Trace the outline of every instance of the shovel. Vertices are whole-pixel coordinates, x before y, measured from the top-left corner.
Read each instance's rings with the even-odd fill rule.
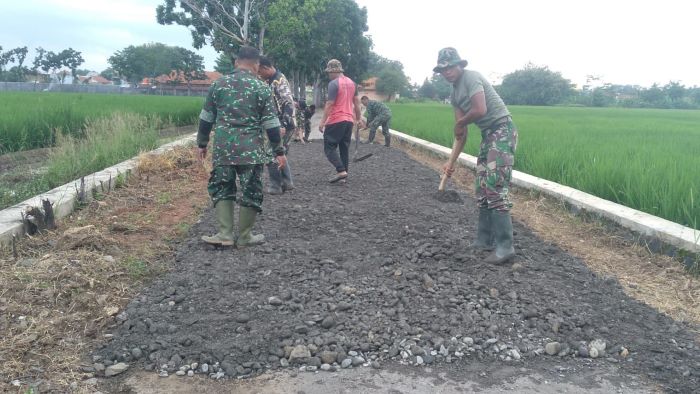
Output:
[[[442,202],[462,202],[462,200],[458,193],[454,190],[446,191],[446,186],[449,178],[447,173],[443,173],[441,177],[439,185],[437,194],[435,196],[436,199]],[[449,167],[452,168],[457,160],[457,159],[461,153],[461,149],[463,148],[463,142],[456,138],[454,139],[453,145],[451,154],[449,160]]]
[[[372,156],[373,154],[374,153],[369,153],[362,156],[358,157],[360,135],[359,133],[360,129],[359,124],[356,126],[355,133],[355,150],[353,156],[353,162],[358,162],[366,159]]]

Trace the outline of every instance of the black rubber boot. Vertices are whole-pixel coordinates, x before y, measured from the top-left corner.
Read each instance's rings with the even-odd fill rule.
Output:
[[[374,140],[376,133],[376,129],[370,129],[367,142],[369,144],[371,144]]]
[[[495,241],[495,250],[484,260],[488,263],[497,265],[505,263],[514,257],[515,253],[513,245],[513,232],[511,215],[509,211],[494,211],[491,214],[491,226]]]
[[[282,175],[276,162],[267,165],[268,169],[269,177],[269,184],[267,189],[267,193],[271,195],[281,195],[284,191],[282,187]]]
[[[294,190],[294,185],[292,177],[291,168],[290,170],[289,162],[287,162],[286,166],[280,171],[281,173],[281,187],[284,192]]]
[[[384,138],[385,144],[384,142],[385,147],[390,147],[391,141],[391,134],[387,132],[384,136]]]
[[[479,214],[476,238],[472,245],[476,248],[481,250],[490,251],[494,249],[494,239],[491,220],[492,211],[482,206],[479,210]]]

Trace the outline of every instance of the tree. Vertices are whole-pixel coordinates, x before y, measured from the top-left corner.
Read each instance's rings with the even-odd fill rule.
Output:
[[[573,94],[573,86],[570,81],[562,77],[560,73],[551,71],[545,66],[536,66],[530,63],[522,69],[506,75],[503,80],[499,92],[501,96],[507,104],[526,105],[552,105],[562,103]]]
[[[137,85],[144,78],[148,78],[153,79],[160,75],[166,74],[170,74],[173,70],[177,70],[180,63],[182,53],[178,47],[173,47],[160,43],[151,43],[138,46],[130,46],[122,50],[118,51],[107,60],[114,71],[133,85]]]
[[[73,50],[71,47],[67,49],[62,51],[59,55],[62,60],[62,64],[66,67],[70,69],[73,79],[73,83],[77,83],[77,70],[80,65],[84,63],[84,60],[82,56],[81,52]]]
[[[25,80],[25,76],[29,70],[23,65],[28,52],[28,47],[20,47],[9,50],[5,52],[2,52],[2,46],[0,46],[0,81],[17,82],[21,82]],[[4,69],[11,64],[16,64],[7,70]]]
[[[235,68],[233,63],[231,57],[224,53],[220,53],[216,61],[215,70],[220,73],[226,75],[231,74]]]
[[[234,55],[240,45],[251,45],[256,46],[262,51],[265,32],[264,16],[270,0],[182,0],[178,1],[180,10],[176,10],[176,0],[165,0],[163,4],[158,6],[156,10],[158,23],[165,25],[178,24],[189,28],[193,39],[193,46],[198,49],[209,43],[216,49]]]
[[[408,92],[410,86],[409,81],[404,72],[402,62],[387,59],[373,52],[370,52],[368,63],[368,72],[361,78],[364,79],[371,76],[377,76],[377,90],[381,93],[387,95],[390,99],[397,93]]]
[[[418,90],[418,93],[420,97],[428,99],[435,99],[436,95],[436,89],[428,78],[426,78],[421,86]]]
[[[191,51],[184,48],[177,47],[179,57],[177,60],[175,69],[178,75],[182,75],[182,78],[186,81],[188,90],[188,95],[190,94],[191,86],[191,82],[194,80],[199,80],[207,78],[204,71],[203,57]]]

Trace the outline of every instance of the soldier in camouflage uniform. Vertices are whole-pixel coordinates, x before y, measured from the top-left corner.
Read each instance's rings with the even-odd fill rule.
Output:
[[[479,206],[479,217],[475,247],[486,250],[494,249],[485,261],[495,264],[504,263],[514,257],[512,221],[510,211],[512,204],[509,198],[509,190],[518,134],[507,107],[491,85],[480,73],[465,69],[467,61],[460,58],[456,50],[450,47],[439,50],[438,65],[432,70],[440,74],[449,82],[453,84],[451,103],[455,112],[454,134],[459,144],[458,148],[461,153],[467,138],[467,124],[474,123],[481,129],[482,140],[477,160],[476,181],[476,193]],[[442,169],[450,177],[455,170],[448,161]]]
[[[312,104],[307,106],[304,110],[304,135],[303,139],[305,142],[309,142],[309,138],[311,131],[311,119],[315,113],[316,107]]]
[[[281,126],[282,139],[286,154],[288,154],[289,146],[289,142],[296,130],[294,97],[292,95],[290,86],[287,79],[280,71],[276,69],[271,59],[263,56],[260,60],[260,65],[258,73],[261,78],[266,81],[272,90],[275,106]],[[268,164],[268,168],[270,183],[268,189],[268,193],[274,195],[279,195],[286,191],[293,190],[294,188],[290,166],[288,160],[286,166],[281,170],[274,161]]]
[[[368,143],[372,143],[375,137],[376,131],[380,125],[382,128],[382,133],[384,136],[385,146],[390,147],[391,137],[389,130],[392,115],[391,111],[384,103],[373,100],[369,100],[368,96],[363,96],[361,99],[362,104],[366,107],[366,114],[367,120],[366,124],[361,121],[362,127],[369,127]]]
[[[264,236],[251,233],[257,214],[262,211],[263,194],[262,179],[263,165],[270,161],[266,148],[264,129],[273,147],[279,166],[284,169],[286,161],[280,135],[280,123],[275,110],[269,87],[257,77],[260,56],[257,49],[243,46],[238,53],[234,72],[215,81],[210,88],[201,113],[197,141],[200,160],[205,158],[212,128],[214,129],[212,161],[213,166],[208,185],[208,191],[214,205],[220,232],[212,236],[203,236],[202,240],[209,244],[225,246],[234,245],[239,248],[264,243]],[[236,178],[238,178],[242,192],[239,219],[239,234],[236,239],[233,232],[234,206],[236,199]]]

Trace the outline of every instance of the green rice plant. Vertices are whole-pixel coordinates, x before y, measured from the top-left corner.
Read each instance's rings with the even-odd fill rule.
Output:
[[[510,106],[519,134],[515,165],[517,170],[575,188],[608,200],[697,229],[700,209],[693,200],[693,194],[700,190],[700,178],[697,174],[700,161],[700,111],[644,109],[545,107]],[[452,144],[454,113],[449,105],[430,103],[418,104],[391,104],[393,114],[392,127],[417,137],[448,147]],[[476,156],[481,139],[479,128],[471,125],[466,152]]]
[[[131,157],[135,156],[142,151],[154,149],[158,138],[157,130],[161,122],[158,118],[150,118],[135,114],[125,113],[114,113],[106,117],[88,121],[80,138],[67,135],[60,135],[57,139],[57,146],[51,153],[47,170],[44,176],[50,187],[55,187],[74,179],[103,169]]]
[[[140,114],[178,126],[194,124],[201,109],[203,99],[199,97],[89,94],[38,92],[1,92],[0,97],[0,154],[8,152],[52,146],[61,135],[81,136],[87,121],[104,117],[116,112]]]

